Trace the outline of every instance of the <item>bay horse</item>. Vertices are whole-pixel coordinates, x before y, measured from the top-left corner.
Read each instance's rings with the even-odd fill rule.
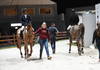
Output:
[[[17,38],[16,36],[17,40],[17,47],[19,48],[20,52],[21,58],[23,58],[22,50],[20,49],[22,48],[21,45],[23,41],[24,45],[25,57],[26,58],[30,57],[32,54],[32,50],[33,52],[32,47],[34,45],[35,41],[34,42],[35,36],[35,34],[33,32],[34,30],[31,24],[28,24],[28,25],[24,27],[22,34],[23,39],[22,37],[21,39],[21,34],[20,36],[19,31],[20,29],[17,30]],[[31,47],[28,47],[28,43],[30,46]],[[30,50],[30,51],[29,52],[29,50]]]
[[[78,51],[79,56],[80,55],[85,52],[83,51],[84,43],[84,32],[85,28],[83,23],[82,23],[78,25],[74,25],[70,27],[69,32],[69,53],[71,53],[71,47],[74,39],[74,42],[75,40],[77,45]]]
[[[96,31],[96,34],[99,38],[100,36],[100,23],[97,23],[98,28],[94,31]]]

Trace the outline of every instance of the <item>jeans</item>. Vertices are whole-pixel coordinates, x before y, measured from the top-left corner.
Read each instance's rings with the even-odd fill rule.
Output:
[[[100,46],[97,46],[99,53],[99,60],[100,58]]]
[[[55,53],[56,45],[56,41],[55,43],[56,39],[55,38],[51,38],[51,45],[53,53]]]
[[[44,46],[46,51],[47,57],[49,57],[49,53],[48,44],[48,39],[41,39],[39,40],[40,46],[40,60],[42,57],[43,48]]]

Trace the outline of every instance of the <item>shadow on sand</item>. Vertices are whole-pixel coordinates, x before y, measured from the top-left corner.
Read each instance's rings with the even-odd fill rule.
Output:
[[[35,61],[37,63],[43,62],[43,59],[35,58],[30,58],[26,60],[29,61]]]

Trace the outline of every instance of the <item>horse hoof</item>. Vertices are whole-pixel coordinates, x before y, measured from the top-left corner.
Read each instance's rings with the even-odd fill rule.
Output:
[[[24,58],[27,59],[27,57]]]
[[[84,54],[84,52],[81,53]]]
[[[20,57],[23,58],[23,56]]]
[[[77,53],[79,54],[80,57],[81,55],[81,53]]]
[[[32,54],[28,54],[27,58],[29,58],[31,55]]]
[[[69,53],[71,53],[70,50]]]

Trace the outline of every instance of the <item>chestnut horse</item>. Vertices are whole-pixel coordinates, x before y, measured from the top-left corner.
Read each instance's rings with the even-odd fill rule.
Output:
[[[76,41],[77,46],[78,50],[78,54],[80,55],[85,52],[83,51],[84,43],[84,32],[85,28],[83,24],[79,24],[81,25],[74,25],[70,27],[69,32],[69,43],[70,41],[69,48],[69,53],[71,53],[71,47],[73,40]]]
[[[29,24],[25,27],[24,28],[22,34],[23,39],[22,40],[20,33],[19,35],[19,30],[21,29],[17,30],[17,38],[16,36],[17,40],[17,47],[19,48],[21,57],[23,58],[22,50],[20,49],[22,48],[21,45],[23,41],[24,45],[25,57],[26,58],[30,57],[32,54],[32,46],[34,45],[35,41],[34,42],[35,38],[35,34],[33,34],[34,29],[33,28],[31,24]],[[28,43],[30,46],[31,47],[28,47]],[[29,52],[29,50],[30,50],[30,51]]]

